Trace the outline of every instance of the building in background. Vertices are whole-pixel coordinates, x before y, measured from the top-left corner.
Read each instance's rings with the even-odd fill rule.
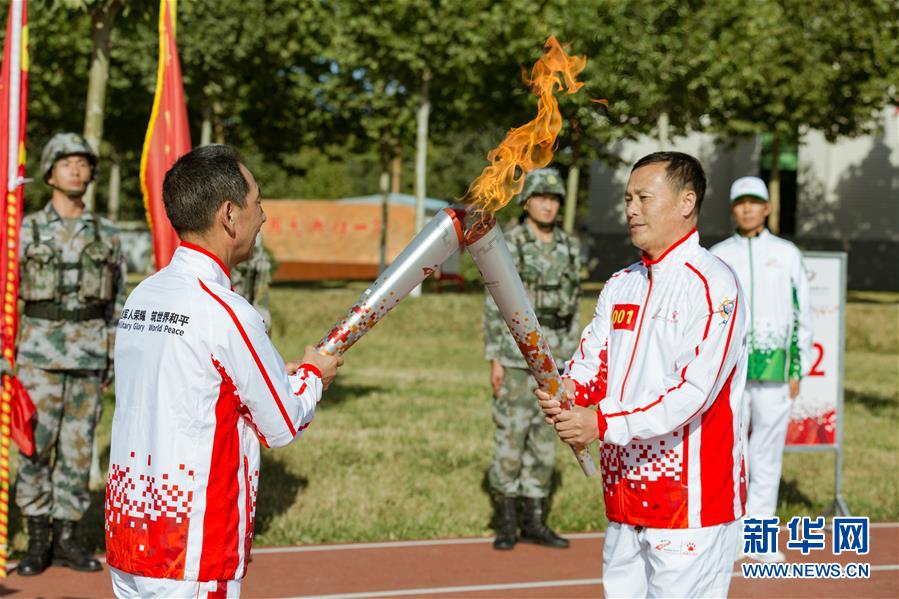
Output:
[[[803,250],[841,250],[849,253],[849,287],[855,289],[899,290],[899,269],[895,265],[895,257],[899,250],[899,107],[888,107],[879,114],[880,128],[875,134],[829,143],[819,131],[806,131],[794,148],[786,147],[780,161],[782,198],[781,235],[791,239]],[[628,166],[644,155],[662,149],[674,149],[698,156],[707,172],[709,184],[699,224],[703,245],[710,246],[732,233],[728,197],[730,183],[739,176],[754,175],[767,179],[770,172],[770,158],[766,157],[767,145],[761,136],[752,139],[729,141],[704,133],[696,133],[675,139],[668,147],[661,148],[657,139],[647,136],[614,144],[607,150],[622,160],[617,166],[593,161],[589,173],[589,214],[581,226],[583,241],[589,244],[591,280],[600,280],[637,259],[625,226],[623,198]]]

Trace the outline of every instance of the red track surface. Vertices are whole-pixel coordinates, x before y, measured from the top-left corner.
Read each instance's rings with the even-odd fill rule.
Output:
[[[378,543],[254,549],[252,562],[242,588],[242,596],[256,598],[317,596],[370,597],[424,596],[447,597],[601,597],[602,534],[578,534],[571,536],[572,544],[569,550],[553,550],[520,544],[512,552],[495,552],[488,539],[465,539],[437,541]],[[870,554],[866,556],[846,555],[832,556],[828,548],[803,557],[799,552],[787,552],[787,562],[811,562],[870,563],[871,574],[868,580],[748,580],[738,576],[732,581],[730,597],[899,597],[899,523],[872,524]],[[25,578],[14,573],[0,584],[0,597],[111,597],[108,573],[84,574],[61,568],[52,568],[39,577]],[[786,542],[781,535],[781,549]]]

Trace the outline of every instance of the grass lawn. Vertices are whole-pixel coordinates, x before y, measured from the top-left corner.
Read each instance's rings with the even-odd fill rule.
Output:
[[[487,365],[483,358],[481,315],[483,297],[480,293],[436,295],[428,292],[419,299],[407,299],[346,355],[346,365],[320,405],[315,421],[296,445],[263,452],[255,543],[263,545],[490,535],[491,508],[484,477],[492,454],[492,425]],[[897,472],[899,413],[899,307],[894,296],[865,295],[850,302],[847,318],[844,496],[853,513],[877,520],[899,520],[899,500]],[[285,359],[298,359],[305,344],[314,344],[357,298],[365,286],[355,285],[347,288],[323,289],[280,287],[273,289],[273,338]],[[599,479],[585,480],[569,450],[559,442],[551,525],[564,531],[601,530],[605,523]],[[833,486],[833,457],[828,454],[791,454],[785,457],[779,517],[817,514],[829,507]],[[83,529],[92,546],[102,552],[102,491],[97,492]],[[99,435],[105,467],[113,403],[109,398]],[[17,512],[13,507],[14,548],[24,549],[25,539]],[[595,297],[581,301],[582,320],[588,320]]]

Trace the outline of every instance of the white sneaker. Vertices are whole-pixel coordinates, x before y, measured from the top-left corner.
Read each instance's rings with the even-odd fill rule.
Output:
[[[776,551],[772,553],[755,553],[741,554],[742,556],[755,561],[766,563],[781,563],[785,561],[786,557],[784,553],[779,551]]]

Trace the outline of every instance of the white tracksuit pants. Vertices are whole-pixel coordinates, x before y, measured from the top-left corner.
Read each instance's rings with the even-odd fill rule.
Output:
[[[741,522],[735,521],[726,524],[692,529],[675,529],[645,528],[610,522],[605,537],[602,580],[605,597],[702,597],[714,598],[727,596],[734,560],[740,540]]]
[[[747,464],[748,480],[746,511],[747,517],[773,517],[776,511],[784,448],[791,407],[788,383],[748,381],[746,385],[744,406],[749,410],[749,431]]]
[[[199,598],[210,599],[239,599],[241,582],[236,580],[200,582],[196,581],[178,580],[144,577],[135,575],[110,567],[110,572],[113,591],[116,597],[120,599],[146,599],[150,598],[169,599],[195,599]]]

